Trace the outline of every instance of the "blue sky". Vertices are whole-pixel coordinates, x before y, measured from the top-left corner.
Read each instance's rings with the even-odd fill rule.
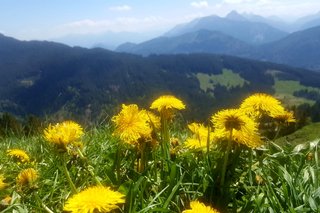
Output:
[[[180,23],[187,22],[197,17],[212,15],[216,15],[223,16],[232,10],[258,14],[265,16],[275,15],[287,19],[293,19],[320,11],[320,0],[220,0],[124,0],[17,0],[0,0],[0,32],[6,35],[12,36],[21,39],[46,39],[55,38],[71,34],[96,34],[109,31],[118,32],[126,31],[131,32],[149,32],[154,31],[163,32]]]

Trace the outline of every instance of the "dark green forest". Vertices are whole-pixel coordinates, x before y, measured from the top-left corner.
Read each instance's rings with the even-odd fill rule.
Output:
[[[2,35],[0,39],[0,111],[24,117],[31,114],[41,117],[53,117],[57,119],[72,118],[83,120],[103,119],[117,111],[121,103],[136,103],[147,109],[154,98],[164,94],[173,94],[182,99],[189,106],[184,113],[185,119],[203,120],[213,112],[219,109],[238,105],[242,99],[253,93],[260,92],[276,95],[274,87],[275,79],[296,81],[304,86],[320,88],[320,73],[267,62],[262,62],[230,56],[209,54],[152,55],[145,57],[129,54],[112,52],[101,48],[89,49],[77,47],[72,48],[58,43],[34,41],[29,42],[16,40]],[[199,73],[210,76],[222,74],[224,69],[230,70],[245,81],[243,85],[228,87],[219,83],[205,91],[200,88],[200,80],[195,76]],[[318,101],[319,93],[312,94],[308,91],[300,90],[293,94],[297,97],[302,97],[308,100]]]

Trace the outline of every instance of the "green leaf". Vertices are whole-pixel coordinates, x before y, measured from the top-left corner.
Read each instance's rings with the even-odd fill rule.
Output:
[[[317,210],[317,206],[315,200],[311,197],[309,197],[308,202],[309,200],[309,204],[312,210],[315,211]]]

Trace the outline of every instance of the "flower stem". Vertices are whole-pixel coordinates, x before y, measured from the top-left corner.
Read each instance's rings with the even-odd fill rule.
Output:
[[[221,190],[224,186],[225,182],[225,178],[227,167],[229,154],[231,150],[232,141],[232,137],[233,129],[230,129],[229,139],[228,140],[227,149],[224,156],[224,160],[223,164],[221,177],[220,184]]]
[[[278,138],[279,135],[281,130],[282,125],[279,123],[278,122],[277,129],[276,133],[273,139],[273,141]]]
[[[252,170],[253,155],[253,150],[251,149],[248,151],[250,152],[249,155],[249,172],[248,170],[249,176],[249,181],[251,187],[253,185]]]
[[[169,134],[168,121],[166,117],[162,114],[161,115],[161,142],[160,140],[161,146],[161,153],[163,161],[162,159],[161,162],[161,171],[160,175],[162,181],[163,180],[167,177],[170,172],[170,141]]]
[[[94,179],[95,181],[98,185],[102,185],[100,181],[95,174],[92,167],[88,164],[86,167],[86,169],[89,173]],[[79,148],[77,148],[78,153],[81,159],[85,161],[87,162],[85,163],[89,163],[86,161],[88,161],[87,159]]]
[[[162,138],[161,144],[163,156],[165,160],[170,160],[170,141],[169,134],[168,121],[163,115],[161,118],[161,140]]]
[[[139,150],[141,155],[140,156],[140,162],[138,170],[140,173],[144,172],[145,169],[147,164],[147,157],[146,142],[144,141],[142,141],[140,145]]]
[[[118,183],[120,183],[121,174],[120,170],[121,162],[121,147],[120,149],[121,144],[120,143],[117,147],[116,154],[115,164],[116,170],[116,175]]]
[[[207,141],[207,145],[206,143],[207,147],[206,145],[207,151],[207,155],[209,153],[210,149],[210,125],[208,125]]]
[[[44,204],[37,193],[35,193],[35,196],[36,200],[40,203],[44,210],[48,213],[54,213],[51,209]]]
[[[66,160],[64,157],[63,160],[62,165],[63,171],[70,186],[73,193],[78,193],[78,191],[70,176],[70,174],[67,168],[66,164]]]

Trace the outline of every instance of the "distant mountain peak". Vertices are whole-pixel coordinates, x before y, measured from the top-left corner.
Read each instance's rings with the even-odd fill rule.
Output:
[[[245,17],[240,14],[235,10],[232,10],[232,11],[228,13],[225,17],[227,19],[235,21],[248,21]]]
[[[116,51],[121,52],[123,52],[125,50],[130,50],[137,46],[137,44],[135,43],[129,42],[125,42],[127,43],[120,44],[116,49]]]

